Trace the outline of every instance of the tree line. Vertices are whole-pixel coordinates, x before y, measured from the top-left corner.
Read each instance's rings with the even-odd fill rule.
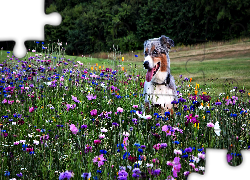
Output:
[[[175,44],[189,45],[209,41],[220,41],[249,36],[250,28],[250,0],[240,1],[242,0],[149,0],[76,0],[46,0],[45,5],[46,13],[59,12],[62,17],[62,23],[57,27],[45,25],[45,45],[52,42],[67,42],[66,51],[67,54],[88,54],[96,52],[104,52],[112,50],[114,44],[122,52],[134,50],[142,50],[144,41],[151,38],[159,37],[164,34],[174,40]],[[32,48],[35,42],[26,42],[27,48]]]

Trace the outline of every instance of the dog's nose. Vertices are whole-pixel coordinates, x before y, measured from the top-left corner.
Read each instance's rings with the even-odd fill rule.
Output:
[[[145,61],[143,65],[145,68],[146,70],[149,66],[149,62],[147,61]]]

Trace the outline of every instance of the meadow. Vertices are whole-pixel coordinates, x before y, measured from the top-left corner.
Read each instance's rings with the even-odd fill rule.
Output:
[[[1,50],[0,66],[2,78],[0,87],[1,113],[0,127],[1,131],[0,142],[0,152],[2,156],[0,175],[1,179],[142,179],[186,179],[191,172],[205,173],[206,148],[213,148],[228,149],[227,160],[230,165],[235,166],[241,163],[242,159],[240,149],[250,149],[249,134],[249,109],[250,105],[249,80],[249,60],[245,55],[241,55],[206,60],[203,62],[178,60],[179,56],[170,54],[171,62],[171,72],[175,78],[178,94],[178,102],[171,102],[176,105],[174,117],[167,112],[160,114],[158,110],[153,108],[149,114],[143,114],[141,106],[144,102],[143,87],[146,72],[142,66],[143,59],[138,51],[124,56],[119,56],[115,51],[110,53],[110,59],[104,59],[89,57],[62,56],[55,53],[47,57],[45,53],[28,53],[26,57],[20,60],[12,56],[12,52]],[[196,73],[200,70],[205,72],[205,80],[202,73]],[[192,55],[182,55],[183,59]]]

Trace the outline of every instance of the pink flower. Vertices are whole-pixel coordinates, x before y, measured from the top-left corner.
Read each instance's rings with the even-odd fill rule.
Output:
[[[165,131],[166,132],[166,136],[171,135],[171,133],[170,129],[168,125],[164,125],[163,127],[162,125],[162,131]]]
[[[99,140],[94,140],[94,144],[98,144],[97,145],[101,143],[101,140],[97,139]]]
[[[168,176],[166,180],[175,180],[172,176]]]
[[[7,103],[7,100],[5,98],[2,102],[3,104]]]
[[[138,108],[138,105],[133,105],[133,108]]]
[[[98,110],[94,109],[90,111],[90,113],[92,116],[96,116],[97,115],[97,111]]]
[[[71,106],[71,104],[67,104],[66,107],[67,107],[67,111],[69,111],[69,109],[74,109],[76,106],[76,104],[72,104]]]
[[[98,167],[101,167],[104,163],[106,160],[103,156],[103,154],[102,154],[98,156],[97,156],[92,160],[94,163],[98,162]]]
[[[189,163],[189,164],[192,168],[196,168],[195,167],[194,163]]]
[[[173,166],[173,163],[171,161],[167,161],[166,165],[167,164],[169,166]]]
[[[13,145],[18,145],[19,143],[19,141],[17,141],[13,143],[15,144]]]
[[[33,112],[34,111],[34,107],[30,107],[32,108],[29,108],[29,112]]]
[[[73,134],[77,134],[79,130],[77,128],[74,124],[71,124],[70,127],[70,129]]]
[[[10,104],[14,103],[14,101],[8,100],[8,104]]]
[[[175,157],[173,162],[172,163],[173,168],[172,169],[174,178],[175,177],[177,177],[177,173],[180,172],[181,166],[180,162],[180,158],[179,157]],[[168,162],[170,163],[166,163],[169,165],[171,165],[171,162]]]
[[[123,112],[123,108],[119,107],[117,108],[117,112]]]
[[[161,144],[159,142],[158,144],[156,144],[152,147],[156,150],[159,150],[161,146]]]
[[[214,127],[214,124],[210,122],[211,123],[207,123],[207,127]]]
[[[126,149],[127,151],[127,146],[128,144],[127,143],[128,137],[124,137],[123,142],[125,151]]]

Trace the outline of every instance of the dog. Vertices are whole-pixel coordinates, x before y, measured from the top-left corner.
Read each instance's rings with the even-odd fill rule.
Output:
[[[163,35],[158,38],[150,39],[144,42],[144,50],[145,56],[143,65],[146,70],[147,68],[146,79],[144,84],[144,88],[143,93],[145,97],[145,107],[147,108],[147,112],[152,108],[151,104],[156,107],[160,107],[162,113],[166,112],[170,112],[171,115],[173,115],[173,106],[171,103],[172,101],[177,100],[177,94],[175,82],[174,77],[170,73],[170,64],[169,51],[174,45],[174,41],[168,37]]]

